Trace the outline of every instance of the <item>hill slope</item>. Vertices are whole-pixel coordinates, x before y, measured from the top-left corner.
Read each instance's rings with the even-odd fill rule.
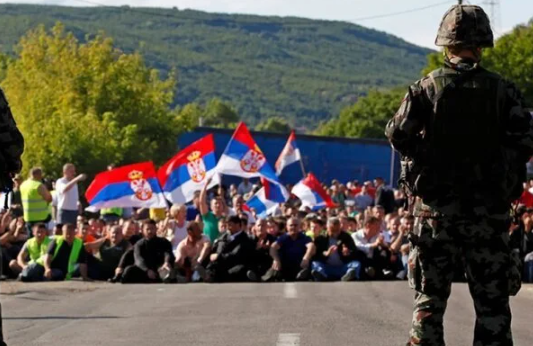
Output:
[[[202,103],[214,97],[218,97],[233,104],[244,119],[253,123],[272,115],[281,115],[288,118],[293,125],[312,125],[337,113],[344,106],[352,103],[371,88],[386,88],[407,83],[418,76],[425,63],[429,50],[415,46],[391,35],[348,23],[319,21],[295,18],[290,18],[213,14],[188,10],[121,7],[75,8],[69,7],[1,4],[0,9],[0,21],[2,28],[0,39],[0,51],[12,53],[13,46],[26,31],[41,23],[51,26],[59,20],[82,41],[86,34],[95,34],[102,30],[114,39],[117,46],[128,52],[140,49],[150,66],[166,71],[173,67],[178,67],[179,81],[176,102],[182,104],[197,101]]]

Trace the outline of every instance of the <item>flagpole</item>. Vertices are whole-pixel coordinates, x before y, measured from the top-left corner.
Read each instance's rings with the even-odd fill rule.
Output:
[[[300,153],[300,164],[304,179],[305,177],[306,179],[306,173],[305,168],[303,162],[303,156],[302,158]]]

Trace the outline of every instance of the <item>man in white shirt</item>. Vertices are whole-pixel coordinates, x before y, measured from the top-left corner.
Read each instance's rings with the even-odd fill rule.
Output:
[[[69,224],[76,225],[79,207],[78,209],[79,195],[77,183],[86,180],[86,174],[81,174],[76,177],[76,169],[74,165],[70,163],[64,165],[63,170],[63,178],[58,179],[56,183],[56,188],[58,201],[57,208],[58,212],[57,219],[57,223],[64,224]]]
[[[358,249],[364,252],[367,257],[365,272],[369,279],[380,278],[388,278],[394,273],[389,269],[390,265],[390,254],[389,247],[381,230],[381,220],[374,216],[370,216],[365,221],[364,228],[356,232],[352,236]]]

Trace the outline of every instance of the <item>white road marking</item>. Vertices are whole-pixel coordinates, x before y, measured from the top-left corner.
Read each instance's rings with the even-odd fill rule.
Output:
[[[280,334],[279,334],[276,346],[299,346],[300,344],[300,334],[288,333],[282,333]]]
[[[293,299],[297,298],[298,294],[296,287],[294,283],[286,283],[284,289],[284,297],[288,299]]]

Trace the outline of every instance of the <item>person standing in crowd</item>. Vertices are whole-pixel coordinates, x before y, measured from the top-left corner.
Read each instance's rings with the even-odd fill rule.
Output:
[[[410,87],[397,113],[388,123],[385,132],[394,148],[399,151],[404,161],[411,160],[414,166],[404,172],[409,193],[415,192],[414,214],[418,219],[414,232],[410,236],[412,247],[409,260],[409,284],[416,291],[412,325],[408,345],[444,345],[443,318],[450,293],[456,258],[464,258],[467,278],[476,309],[474,345],[512,345],[510,295],[516,295],[520,288],[520,268],[516,254],[509,246],[510,203],[520,196],[526,176],[525,164],[533,154],[533,119],[524,108],[524,99],[514,84],[480,66],[484,48],[493,47],[494,40],[489,19],[481,7],[470,5],[454,5],[443,17],[436,40],[436,45],[445,47],[445,65]]]
[[[16,274],[20,274],[19,279],[24,282],[37,281],[41,278],[44,271],[44,259],[48,249],[49,244],[51,241],[48,235],[48,231],[45,224],[39,223],[34,225],[32,230],[34,235],[34,237],[28,240],[23,246],[19,253],[17,260],[12,260],[10,264],[11,270]]]
[[[52,202],[52,197],[46,186],[42,183],[43,177],[42,168],[36,167],[31,169],[29,178],[21,184],[20,189],[24,218],[28,231],[30,234],[34,224],[41,223],[48,223],[51,219],[50,209],[49,209],[48,204]]]
[[[63,168],[63,177],[57,180],[56,185],[56,189],[58,196],[58,203],[57,210],[58,208],[57,223],[76,225],[79,208],[79,200],[78,183],[85,180],[88,177],[84,174],[76,175],[76,169],[74,165],[70,163],[66,163]]]
[[[187,207],[184,205],[173,205],[170,210],[169,217],[165,221],[162,226],[166,234],[168,240],[171,242],[173,251],[175,252],[179,244],[188,237],[187,227],[188,223],[186,219],[187,217]]]
[[[204,282],[239,282],[246,281],[248,273],[252,266],[249,262],[253,256],[254,250],[254,244],[245,231],[243,230],[242,221],[238,216],[230,216],[227,220],[228,232],[224,233],[214,242],[210,258],[210,262],[207,267],[205,273],[200,273]]]
[[[352,281],[360,278],[361,262],[364,258],[365,254],[358,250],[351,236],[346,232],[341,229],[340,220],[334,217],[327,220],[327,234],[318,236],[314,242],[316,249],[316,253],[313,259],[311,274],[316,281],[337,280],[348,281]]]
[[[223,199],[219,197],[215,197],[215,198],[211,200],[211,210],[209,210],[207,199],[207,189],[212,180],[210,177],[201,191],[200,196],[200,212],[202,220],[203,226],[203,230],[204,234],[206,234],[212,244],[220,236],[218,225],[219,220],[223,218],[226,212],[227,208]]]
[[[88,281],[87,260],[87,255],[83,245],[83,241],[76,237],[76,227],[72,224],[65,224],[62,229],[63,233],[62,236],[55,237],[50,244],[47,251],[44,262],[44,279],[55,281],[69,280],[73,277],[80,275],[84,281]]]
[[[396,206],[396,202],[393,190],[385,185],[384,179],[378,176],[374,181],[376,189],[375,201],[375,205],[380,205],[383,207],[386,214],[390,214],[395,210]]]
[[[244,178],[237,188],[237,193],[242,196],[243,196],[249,193],[253,188],[253,184],[246,178]],[[232,200],[234,197],[235,196],[232,196]]]
[[[295,217],[291,217],[287,222],[287,226],[288,232],[278,237],[276,241],[271,247],[270,254],[273,259],[273,263],[271,269],[262,277],[262,281],[278,280],[291,281],[297,280],[300,281],[308,280],[310,276],[310,266],[311,260],[315,253],[316,249],[312,240],[301,231],[301,224],[299,219]]]
[[[154,220],[149,219],[143,222],[143,230],[144,238],[140,240],[135,244],[133,252],[134,256],[134,264],[125,268],[122,277],[122,283],[126,284],[133,283],[145,283],[168,282],[172,279],[175,259],[170,241],[164,238],[157,237],[157,226]]]
[[[183,277],[185,282],[199,281],[201,277],[199,273],[205,270],[204,264],[205,266],[207,261],[208,263],[211,246],[209,239],[203,234],[199,223],[194,221],[187,224],[187,237],[180,242],[175,252],[176,262],[176,266],[179,275]]]

